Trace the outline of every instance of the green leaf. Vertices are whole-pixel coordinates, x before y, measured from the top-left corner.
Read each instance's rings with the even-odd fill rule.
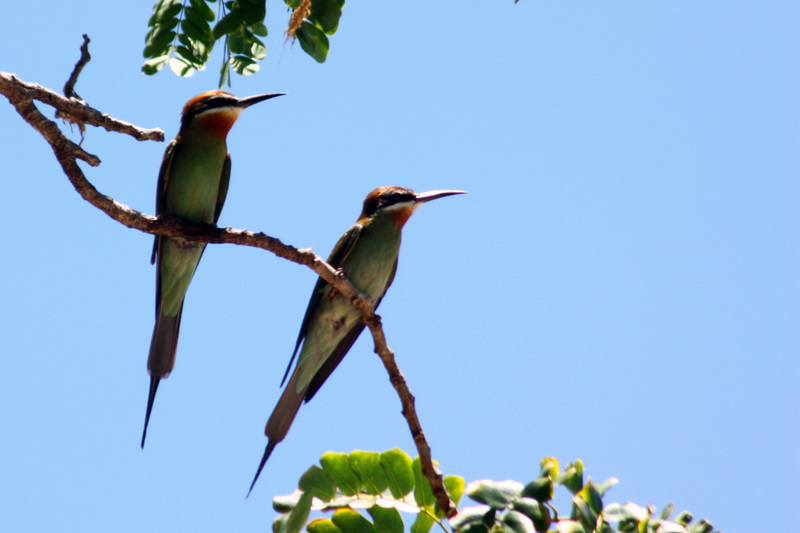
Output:
[[[338,509],[333,515],[332,518],[333,523],[341,529],[343,533],[376,533],[376,530],[372,523],[371,523],[359,513],[349,508]]]
[[[231,61],[231,67],[236,73],[245,76],[249,76],[259,71],[259,65],[253,60],[244,56],[234,56]]]
[[[185,17],[182,23],[182,27],[185,33],[193,38],[201,41],[208,45],[212,44],[213,34],[211,28],[206,20],[194,9],[185,9]]]
[[[410,528],[410,533],[429,533],[435,522],[433,518],[428,514],[423,512],[419,512],[416,519]]]
[[[313,464],[301,477],[298,486],[300,490],[313,495],[326,502],[331,500],[335,494],[335,482],[327,475],[323,469]]]
[[[476,524],[471,524],[460,530],[458,533],[488,533],[489,529],[482,523],[474,523]],[[498,533],[502,533],[502,531],[498,530]]]
[[[144,74],[148,75],[152,75],[156,73],[162,69],[166,65],[169,60],[170,56],[168,55],[162,55],[149,60],[145,62],[142,66],[142,70]]]
[[[200,56],[198,45],[202,45],[203,50],[209,50],[211,43],[210,33],[207,35],[199,28],[191,22],[185,19],[182,23],[183,34],[179,36],[179,40],[180,40],[192,48],[198,56]],[[188,38],[191,42],[187,43],[180,39],[182,37]]]
[[[289,514],[282,514],[278,516],[273,522],[272,529],[273,533],[286,533],[286,524],[289,518]]]
[[[525,486],[521,494],[522,496],[536,499],[541,502],[547,502],[553,498],[553,481],[548,477],[540,477]]]
[[[395,448],[384,452],[381,455],[380,463],[385,472],[389,488],[393,497],[398,499],[403,497],[414,489],[414,473],[411,459],[404,451]]]
[[[683,525],[673,522],[666,520],[657,520],[653,522],[658,525],[656,531],[659,533],[686,533],[687,529]]]
[[[169,19],[174,19],[181,11],[183,6],[181,0],[161,0],[154,5],[153,13],[148,22],[148,26],[153,27],[157,25],[157,23],[165,21]]]
[[[302,490],[295,490],[292,494],[280,496],[275,496],[273,499],[273,509],[280,513],[287,513],[296,507],[303,494]]]
[[[180,33],[179,35],[178,33],[178,42],[179,42],[187,48],[192,49],[193,49],[195,42],[196,41],[184,33]]]
[[[555,483],[564,485],[573,495],[580,491],[583,487],[583,465],[580,460],[576,460],[575,464],[569,464],[567,468],[556,478]]]
[[[693,515],[689,512],[684,510],[685,511],[680,512],[674,521],[675,521],[684,525],[686,525],[690,523],[693,519]]]
[[[158,29],[148,34],[145,47],[142,55],[147,58],[162,54],[170,45],[174,40],[176,33],[169,28],[165,27],[159,27]]]
[[[212,22],[215,18],[215,13],[208,5],[204,0],[190,0],[191,5],[197,13],[201,15],[205,20],[207,22]]]
[[[630,533],[639,532],[639,523],[635,521],[628,520],[618,522],[618,531],[622,533]]]
[[[611,527],[611,526],[604,522],[600,522],[596,529],[595,530],[596,533],[620,533]]]
[[[603,510],[602,497],[596,485],[590,479],[583,488],[580,493],[584,500],[588,502],[591,506],[592,510],[595,514],[599,514]]]
[[[389,484],[385,473],[380,464],[381,456],[378,452],[370,452],[357,450],[348,455],[348,466],[359,476],[363,488],[368,494],[379,495],[387,488]]]
[[[309,493],[304,493],[301,497],[296,507],[292,510],[286,523],[286,533],[299,533],[307,521],[310,511],[313,496]]]
[[[251,36],[250,41],[250,56],[258,60],[263,60],[267,55],[267,50],[264,44],[255,36]]]
[[[205,70],[205,63],[208,62],[211,50],[211,48],[206,46],[205,44],[198,41],[193,41],[193,49],[196,56],[201,60],[201,64],[198,70]]]
[[[596,486],[598,491],[600,495],[604,495],[607,490],[619,483],[619,479],[612,477],[609,478],[601,484]],[[672,508],[670,506],[667,516],[663,518],[668,518],[669,514],[672,512]],[[663,511],[667,511],[666,507]]]
[[[494,526],[496,521],[497,509],[492,508],[490,507],[488,511],[484,514],[483,519],[483,523],[486,527],[490,529]]]
[[[176,57],[171,57],[169,60],[169,65],[172,71],[177,75],[183,77],[190,77],[194,74],[195,70],[192,66],[184,60],[180,58]]]
[[[148,32],[146,39],[149,40],[156,38],[157,34],[163,32],[167,32],[173,30],[177,26],[179,22],[179,18],[170,18],[162,21],[159,21],[156,25],[152,26]]]
[[[245,41],[243,37],[243,33],[240,29],[236,33],[228,35],[227,40],[226,40],[229,51],[234,54],[245,54]]]
[[[187,7],[184,12],[184,16],[181,22],[181,28],[183,33],[195,40],[207,42],[211,42],[212,33],[209,25],[196,11],[190,7]]]
[[[224,35],[233,33],[239,30],[243,26],[240,9],[235,9],[230,11],[218,21],[213,30],[213,35],[214,39],[218,39]]]
[[[695,523],[688,526],[689,533],[708,533],[712,531],[713,527],[709,521],[703,519]]]
[[[320,464],[325,472],[337,485],[343,494],[350,496],[357,494],[359,492],[361,483],[357,475],[348,465],[347,454],[331,452],[327,452],[320,458]]]
[[[491,506],[491,507],[500,509],[508,506],[514,498],[519,497],[525,487],[521,483],[512,480],[500,481],[495,481],[486,479],[472,482],[466,487],[466,493],[474,500]]]
[[[548,477],[554,480],[559,474],[559,463],[557,459],[553,457],[546,457],[541,460],[540,465],[540,477]]]
[[[670,504],[666,505],[659,514],[658,517],[663,520],[668,520],[671,514],[674,510],[674,506],[671,502]],[[612,478],[610,479],[614,479],[616,478]]]
[[[419,457],[415,457],[412,463],[415,481],[414,492],[415,501],[420,508],[429,508],[432,510],[435,500],[432,489],[429,482],[422,472],[421,463]]]
[[[324,518],[320,518],[312,521],[307,525],[307,529],[308,533],[342,533],[342,530],[337,526],[329,519]]]
[[[297,8],[301,4],[302,0],[284,0],[285,4],[290,8],[293,9]]]
[[[254,24],[255,25],[248,26],[248,29],[256,35],[261,37],[265,37],[269,34],[267,28],[263,23]]]
[[[559,533],[587,533],[587,531],[579,522],[570,520],[560,520],[556,525],[556,531]]]
[[[443,482],[446,490],[453,504],[457,507],[465,489],[465,482],[463,478],[459,476],[448,475],[444,477]]]
[[[513,509],[522,513],[530,518],[536,531],[547,531],[551,522],[551,516],[548,508],[537,500],[532,498],[525,497],[521,497],[513,502]]]
[[[525,514],[513,510],[507,509],[501,513],[498,518],[505,530],[511,533],[534,533],[535,531],[532,521]]]
[[[202,66],[203,61],[195,56],[194,52],[189,48],[185,46],[177,46],[175,49],[175,53],[178,58],[184,62],[190,67],[194,69],[199,70]]]
[[[266,14],[266,0],[239,0],[239,5],[241,9],[243,23],[247,26],[263,22]]]
[[[460,530],[473,524],[479,523],[483,525],[485,522],[485,517],[493,510],[487,505],[467,507],[448,520],[453,530]],[[491,522],[493,523],[494,517],[492,516]]]
[[[376,505],[367,510],[373,520],[375,528],[377,533],[403,533],[404,529],[403,521],[399,512],[394,508],[384,508]]]
[[[579,494],[574,496],[572,500],[578,512],[578,517],[586,529],[590,531],[593,531],[597,522],[597,515],[592,508],[592,506]]]
[[[342,12],[343,3],[338,0],[313,0],[311,6],[311,11],[308,18],[318,27],[327,34],[331,35],[336,32]]]
[[[323,63],[326,59],[329,49],[329,43],[327,37],[324,32],[311,23],[304,21],[296,33],[296,35],[300,42],[302,49],[319,63]]]
[[[605,520],[613,522],[621,522],[633,520],[637,523],[639,522],[646,521],[648,517],[647,510],[639,505],[629,502],[624,504],[614,503],[608,505],[603,511]]]
[[[167,32],[173,29],[177,26],[179,22],[179,18],[169,18],[158,22],[158,23],[150,27],[147,36],[147,40],[154,38],[158,33],[163,32]]]

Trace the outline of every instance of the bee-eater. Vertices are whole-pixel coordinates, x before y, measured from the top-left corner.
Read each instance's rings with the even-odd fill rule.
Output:
[[[302,342],[302,347],[295,369],[266,425],[267,446],[250,488],[251,492],[273,449],[286,435],[303,401],[307,402],[311,399],[342,360],[364,328],[360,311],[321,278],[317,281],[307,308],[290,362],[281,384],[285,381]],[[416,209],[425,202],[451,195],[464,193],[464,191],[437,190],[419,194],[409,189],[397,187],[381,187],[371,192],[365,199],[362,211],[356,223],[339,239],[327,261],[334,268],[340,269],[352,284],[371,298],[377,308],[395,276],[403,226]]]
[[[222,91],[214,90],[199,95],[188,101],[183,109],[179,133],[167,146],[159,172],[156,205],[157,215],[170,215],[198,223],[217,224],[227,193],[231,169],[231,160],[226,143],[227,134],[244,109],[252,105],[285,93],[255,95],[241,99]],[[186,292],[206,245],[181,239],[156,236],[150,263],[157,263],[156,292],[156,320],[148,358],[148,371],[151,377],[145,421],[141,444],[143,449],[154,399],[160,380],[167,377],[174,367],[182,309]]]

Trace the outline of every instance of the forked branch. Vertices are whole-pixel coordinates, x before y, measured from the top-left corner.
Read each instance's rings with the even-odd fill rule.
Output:
[[[140,212],[101,193],[88,181],[77,162],[78,158],[92,166],[100,165],[100,159],[66,137],[55,122],[45,117],[34,104],[35,100],[54,107],[58,116],[80,124],[86,124],[129,135],[140,141],[149,140],[164,141],[164,133],[158,129],[142,129],[99,112],[77,98],[67,98],[39,85],[23,82],[12,74],[0,72],[0,91],[16,109],[22,118],[41,134],[50,145],[64,172],[81,197],[119,223],[146,233],[208,243],[228,243],[260,248],[271,252],[277,256],[308,267],[352,301],[362,314],[362,319],[368,326],[374,339],[375,351],[380,357],[402,404],[402,413],[406,419],[420,457],[423,473],[429,481],[439,505],[449,518],[457,513],[444,488],[442,477],[433,466],[431,454],[414,407],[414,399],[395,361],[393,353],[387,345],[379,316],[375,314],[372,301],[351,284],[340,271],[335,270],[310,249],[298,249],[263,233],[192,223],[170,217],[156,217]],[[77,72],[88,60],[88,37],[82,48],[82,60],[76,66]],[[78,74],[73,73],[67,86],[74,93],[74,84]]]

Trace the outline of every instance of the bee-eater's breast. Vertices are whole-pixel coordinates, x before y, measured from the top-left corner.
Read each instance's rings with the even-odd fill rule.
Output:
[[[174,157],[167,184],[165,208],[167,213],[195,222],[213,223],[227,149],[225,143],[218,139],[207,139],[200,141],[185,139]]]

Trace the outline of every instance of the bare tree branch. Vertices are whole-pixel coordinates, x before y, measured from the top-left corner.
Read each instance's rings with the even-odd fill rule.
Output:
[[[61,96],[51,90],[38,85],[23,82],[12,74],[0,72],[0,93],[8,99],[25,121],[40,133],[50,145],[64,172],[82,198],[121,224],[146,233],[208,243],[228,243],[260,248],[271,252],[277,256],[309,267],[355,305],[361,312],[364,323],[368,325],[374,339],[375,351],[381,358],[403,406],[402,412],[407,422],[419,454],[423,473],[430,483],[440,508],[450,517],[456,513],[443,485],[442,476],[436,472],[431,459],[431,454],[414,407],[414,399],[395,361],[393,352],[388,348],[379,316],[375,314],[372,301],[348,281],[342,272],[334,269],[310,249],[298,249],[263,233],[187,222],[177,218],[163,216],[158,218],[142,213],[99,192],[86,178],[76,160],[80,159],[93,166],[101,164],[98,157],[85,151],[65,136],[56,123],[46,118],[36,107],[34,99],[57,108],[59,115],[68,115],[71,120],[130,135],[139,140],[164,140],[163,131],[156,129],[146,130],[108,116],[90,107],[84,102]]]
[[[30,102],[37,100],[56,108],[59,112],[70,117],[76,121],[105,129],[109,131],[121,133],[129,135],[140,141],[149,140],[164,141],[164,133],[159,129],[141,129],[131,124],[108,116],[90,107],[84,102],[62,96],[50,89],[34,84],[21,81],[13,74],[0,72],[0,90],[19,111],[18,104]],[[32,124],[36,128],[36,124]]]

